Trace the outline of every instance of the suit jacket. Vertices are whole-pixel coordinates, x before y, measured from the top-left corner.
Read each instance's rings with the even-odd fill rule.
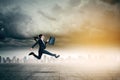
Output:
[[[40,39],[38,39],[34,45],[31,47],[34,48],[38,43],[39,45],[39,49],[45,49],[46,47],[47,42],[43,41]]]

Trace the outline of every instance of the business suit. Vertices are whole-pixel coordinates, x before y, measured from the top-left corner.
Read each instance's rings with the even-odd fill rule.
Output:
[[[43,53],[48,55],[56,57],[56,54],[53,54],[49,52],[46,50],[45,51],[47,42],[41,40],[41,39],[39,39],[35,41],[37,42],[31,47],[34,48],[38,43],[39,45],[38,55],[37,55],[32,52],[32,55],[38,59],[41,59],[41,57]]]

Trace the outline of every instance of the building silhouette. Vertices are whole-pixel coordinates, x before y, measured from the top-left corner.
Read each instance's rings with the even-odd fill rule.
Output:
[[[15,63],[20,63],[20,59],[18,58],[17,58]]]
[[[12,63],[16,63],[17,61],[17,59],[15,55],[12,59]]]
[[[6,60],[3,56],[3,63],[6,63]]]
[[[32,58],[27,58],[25,55],[23,58],[19,58],[15,56],[11,57],[13,58],[8,57],[4,57],[0,56],[0,61],[1,65],[3,63],[14,63],[12,64],[17,63],[39,63],[37,64],[42,63],[56,63],[65,61],[65,60],[61,58],[56,60],[54,57],[51,57],[44,55],[42,59],[40,60],[39,60]],[[69,56],[69,58],[70,58],[70,57]]]
[[[2,57],[0,55],[0,63],[2,63]]]
[[[6,59],[6,63],[11,63],[11,60],[8,56]]]
[[[27,58],[26,55],[23,59],[23,63],[27,63]]]
[[[44,55],[43,58],[43,63],[46,63],[47,62],[46,55]]]

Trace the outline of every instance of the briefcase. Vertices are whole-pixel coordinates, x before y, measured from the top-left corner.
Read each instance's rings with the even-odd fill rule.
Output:
[[[55,37],[51,36],[50,35],[49,42],[48,41],[49,45],[54,45],[55,43]]]

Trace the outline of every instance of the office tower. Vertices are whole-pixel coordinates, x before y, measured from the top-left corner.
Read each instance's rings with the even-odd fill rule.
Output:
[[[27,58],[26,55],[23,59],[23,63],[27,63]]]
[[[6,59],[6,63],[11,63],[11,60],[8,56]]]
[[[4,56],[3,59],[3,63],[6,63],[6,60]]]
[[[12,59],[12,63],[16,63],[17,60],[15,55]]]
[[[0,63],[2,63],[2,57],[0,55]]]
[[[44,55],[43,57],[43,61],[45,64],[47,60],[46,59],[46,55]]]
[[[18,58],[17,57],[16,63],[20,63],[20,59]]]

